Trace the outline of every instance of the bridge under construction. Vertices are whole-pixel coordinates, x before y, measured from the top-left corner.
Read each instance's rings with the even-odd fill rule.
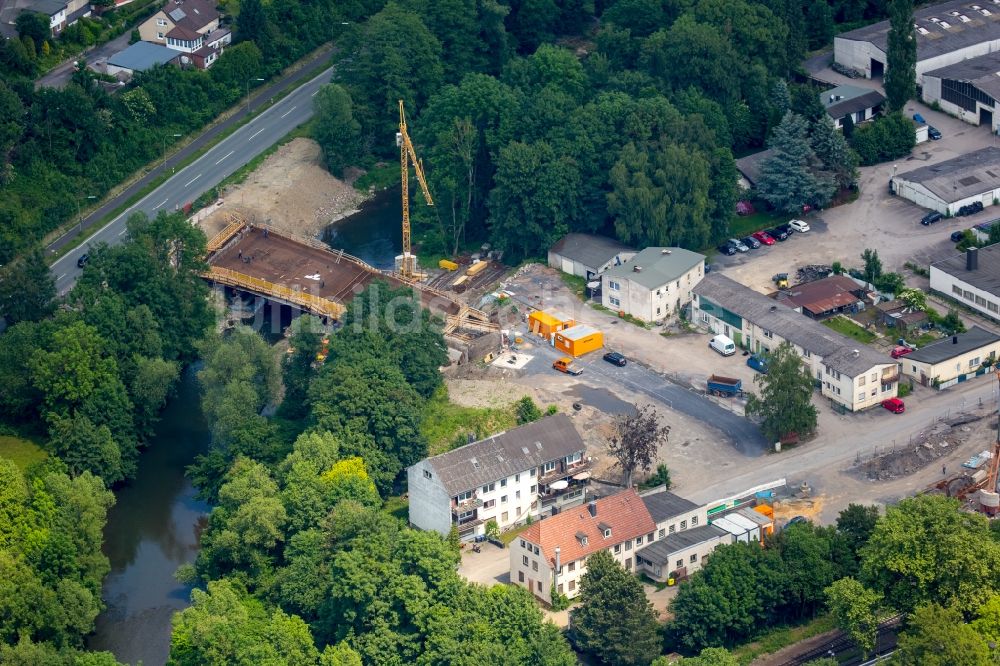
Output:
[[[489,316],[444,293],[412,280],[404,279],[400,275],[382,271],[342,251],[332,250],[323,243],[277,231],[265,225],[251,224],[241,216],[234,214],[225,228],[207,243],[207,260],[209,267],[203,277],[210,282],[254,295],[331,320],[339,319],[352,298],[375,280],[383,280],[393,288],[408,287],[418,291],[423,306],[443,319],[445,336],[450,346],[476,358],[500,344],[499,325],[490,321]]]

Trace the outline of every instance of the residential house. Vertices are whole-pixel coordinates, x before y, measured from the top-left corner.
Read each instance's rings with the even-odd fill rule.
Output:
[[[956,215],[962,207],[977,202],[986,207],[991,206],[1000,196],[1000,147],[989,146],[936,164],[921,167],[908,172],[896,175],[890,179],[890,186],[894,193],[923,207],[932,209],[946,215]]]
[[[842,85],[820,93],[819,98],[827,113],[838,129],[843,129],[846,118],[850,117],[855,125],[874,119],[879,112],[886,98],[882,93],[877,90],[848,85]]]
[[[1000,243],[980,248],[969,248],[964,255],[958,254],[930,265],[930,289],[953,299],[970,308],[995,320],[1000,320]]]
[[[69,23],[68,19],[72,10],[66,0],[23,0],[4,3],[0,1],[0,32],[6,38],[17,37],[16,21],[18,16],[24,12],[34,12],[42,14],[48,17],[50,29],[53,35],[58,35]],[[74,0],[74,4],[78,4],[81,0]]]
[[[847,410],[857,411],[881,404],[882,400],[897,396],[899,367],[887,357],[811,319],[802,316],[794,310],[721,274],[710,273],[693,289],[692,321],[715,334],[723,334],[733,339],[737,345],[754,353],[768,352],[787,340],[804,361],[824,396]]]
[[[656,526],[638,493],[633,488],[610,496],[601,498],[533,523],[510,544],[510,583],[525,587],[541,600],[550,602],[552,588],[572,599],[579,594],[579,582],[586,570],[587,557],[601,550],[605,550],[628,571],[637,571],[636,555],[642,546],[654,540]]]
[[[948,337],[916,350],[898,359],[904,375],[913,377],[922,384],[944,389],[986,373],[1000,355],[1000,336],[973,325],[967,332]]]
[[[525,521],[529,515],[534,518],[584,502],[591,464],[585,456],[586,447],[568,415],[557,414],[423,460],[408,468],[409,519],[412,526],[445,534],[456,526],[461,537],[467,540],[485,534],[485,525],[494,519],[502,530]]]
[[[663,320],[675,314],[691,300],[691,291],[705,275],[704,267],[705,259],[703,255],[678,247],[651,247],[643,250],[622,264],[608,269],[601,276],[602,305],[611,310],[624,313],[646,322]]]
[[[736,160],[735,164],[740,175],[738,179],[738,183],[740,187],[746,190],[754,189],[759,181],[761,174],[761,164],[774,154],[774,149],[766,149],[761,151],[747,155]]]
[[[732,538],[729,532],[715,525],[709,524],[668,535],[646,546],[637,553],[637,561],[642,570],[652,579],[663,582],[673,579],[682,579],[699,570],[712,552],[720,545],[732,543]]]
[[[919,310],[914,310],[902,301],[897,300],[879,302],[875,307],[881,324],[890,328],[894,328],[901,334],[917,330],[928,322],[928,316],[926,312]]]
[[[864,296],[866,290],[851,278],[845,275],[832,275],[818,280],[792,286],[778,293],[777,299],[808,317],[815,319],[824,319],[840,313],[855,313],[865,308]]]
[[[583,277],[589,281],[594,280],[603,272],[609,268],[619,264],[635,255],[635,250],[613,239],[603,236],[570,232],[554,244],[548,252],[548,265],[568,274]]]
[[[219,26],[221,16],[214,3],[207,0],[170,0],[163,8],[139,26],[141,40],[163,45],[186,54],[182,62],[204,68],[211,66],[231,40],[230,29]]]

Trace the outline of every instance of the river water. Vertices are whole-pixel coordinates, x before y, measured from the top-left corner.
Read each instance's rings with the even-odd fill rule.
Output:
[[[195,499],[195,490],[184,474],[185,467],[208,446],[210,436],[200,408],[198,385],[193,370],[189,369],[181,380],[177,393],[164,410],[155,435],[139,459],[136,479],[118,491],[116,504],[110,511],[104,533],[104,551],[110,560],[111,571],[104,581],[103,594],[106,609],[97,619],[95,632],[88,644],[92,650],[110,650],[120,662],[131,664],[141,660],[145,666],[159,666],[166,662],[169,652],[172,614],[188,605],[191,588],[176,581],[172,575],[179,565],[193,562],[197,553],[199,532],[210,506]]]
[[[382,192],[363,204],[359,212],[329,225],[322,234],[322,239],[334,249],[341,249],[380,269],[392,269],[395,257],[401,253],[402,244],[400,188],[391,188]]]

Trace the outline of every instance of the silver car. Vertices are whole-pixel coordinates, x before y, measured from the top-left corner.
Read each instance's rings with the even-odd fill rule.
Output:
[[[733,247],[739,252],[743,253],[748,252],[749,248],[741,241],[734,238],[727,241]]]

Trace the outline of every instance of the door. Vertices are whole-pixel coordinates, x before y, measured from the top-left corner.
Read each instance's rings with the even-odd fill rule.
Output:
[[[884,74],[884,63],[874,59],[871,59],[871,79],[881,78]]]
[[[980,107],[979,112],[979,124],[988,126],[992,129],[993,111]]]

